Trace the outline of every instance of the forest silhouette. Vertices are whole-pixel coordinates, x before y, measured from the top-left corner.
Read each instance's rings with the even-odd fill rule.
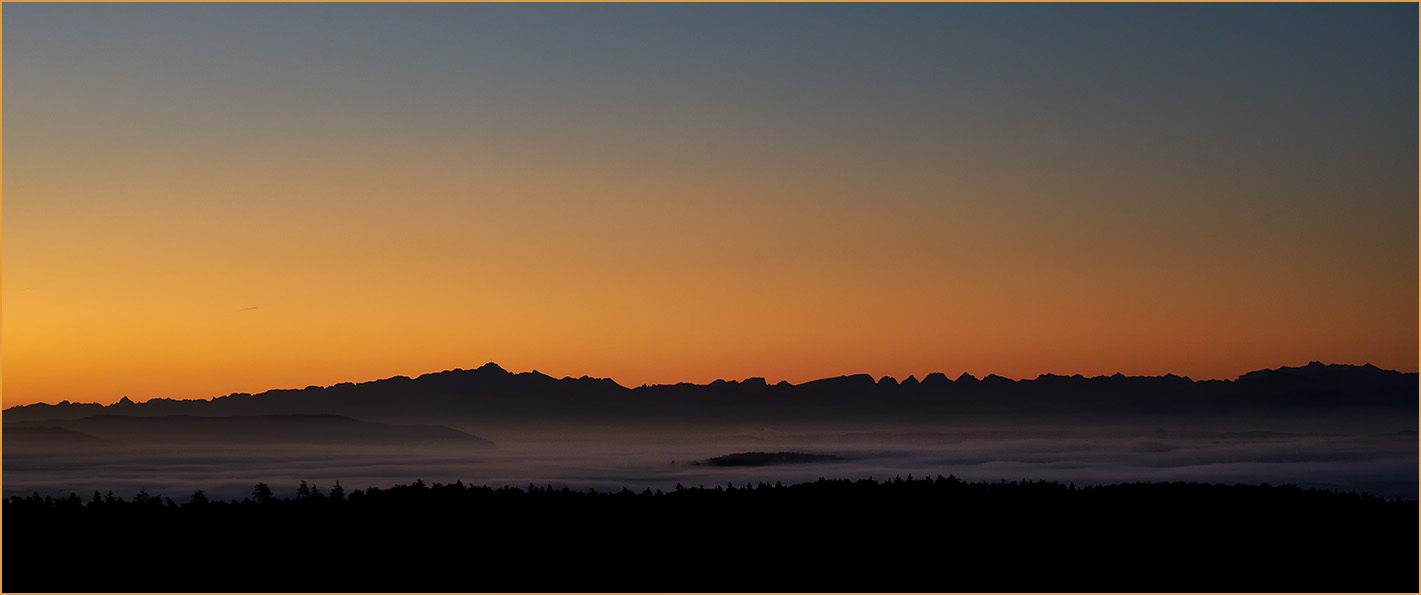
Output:
[[[677,487],[670,491],[580,491],[550,486],[500,487],[415,482],[386,488],[300,485],[291,497],[262,482],[240,501],[208,499],[201,489],[179,501],[141,491],[129,499],[113,494],[11,497],[4,502],[4,590],[9,592],[196,591],[513,591],[1324,591],[1415,592],[1417,588],[1417,501],[1268,484],[1144,483],[1081,486],[1044,481],[964,482],[955,477],[909,478],[819,481],[806,483]]]

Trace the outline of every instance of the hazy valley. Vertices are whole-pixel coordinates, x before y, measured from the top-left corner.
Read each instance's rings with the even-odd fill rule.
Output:
[[[839,478],[925,477],[948,473],[972,481],[1033,479],[1092,484],[1139,481],[1262,482],[1416,498],[1416,374],[1317,363],[1252,373],[1233,381],[1198,382],[1178,377],[1042,377],[1032,380],[931,376],[921,381],[848,376],[794,385],[746,381],[625,388],[608,379],[553,379],[535,372],[513,374],[493,365],[408,378],[185,401],[163,399],[106,406],[67,403],[14,408],[4,411],[4,496],[106,492],[128,497],[140,490],[181,500],[200,488],[213,498],[243,499],[259,481],[289,493],[302,481],[316,486],[379,487],[414,481],[631,490]],[[747,452],[821,454],[824,458],[730,466],[707,464],[715,457]]]

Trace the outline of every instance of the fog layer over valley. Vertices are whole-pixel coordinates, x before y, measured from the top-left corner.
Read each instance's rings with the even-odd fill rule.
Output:
[[[194,401],[159,401],[108,406],[66,404],[12,408],[4,413],[4,495],[108,493],[128,499],[139,491],[183,501],[196,490],[223,501],[248,497],[255,483],[268,483],[279,496],[289,496],[301,482],[327,490],[338,480],[347,490],[425,482],[610,490],[805,482],[825,478],[958,477],[968,481],[1041,480],[1095,484],[1147,481],[1283,484],[1417,498],[1416,375],[1352,366],[1311,366],[1263,372],[1231,382],[1198,382],[1177,378],[1044,378],[1033,381],[959,379],[893,383],[846,377],[795,386],[745,382],[627,389],[602,379],[554,379],[506,372],[494,366],[409,379]],[[716,465],[711,459],[739,453],[793,453],[804,456],[760,457],[754,465]]]
[[[793,433],[776,430],[681,436],[614,430],[501,439],[494,448],[445,444],[411,445],[234,445],[200,444],[4,451],[5,495],[78,493],[88,499],[95,490],[128,498],[141,490],[182,500],[199,488],[212,498],[241,500],[258,481],[270,484],[278,493],[293,492],[301,481],[327,489],[338,480],[347,488],[383,487],[415,481],[501,486],[548,485],[578,489],[673,489],[678,483],[687,486],[811,481],[821,478],[885,478],[953,475],[971,481],[1041,479],[1089,484],[1149,481],[1297,484],[1301,486],[1416,498],[1416,433],[1366,434],[1139,432],[980,428],[933,432]],[[706,465],[709,458],[745,452],[790,452],[831,455],[839,460],[754,466]]]

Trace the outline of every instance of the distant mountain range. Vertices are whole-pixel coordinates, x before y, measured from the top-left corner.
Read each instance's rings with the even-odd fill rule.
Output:
[[[328,415],[388,423],[449,420],[481,422],[711,422],[924,421],[969,417],[1071,419],[1147,418],[1157,416],[1174,419],[1232,416],[1404,416],[1414,422],[1418,409],[1418,375],[1380,369],[1371,365],[1326,365],[1315,361],[1305,366],[1258,370],[1231,380],[1196,381],[1173,375],[1155,377],[1042,375],[1034,379],[1013,380],[994,375],[978,378],[964,374],[953,380],[940,373],[900,381],[861,374],[822,379],[795,385],[786,382],[770,385],[763,378],[695,384],[655,385],[628,388],[604,378],[553,378],[538,372],[510,373],[492,362],[473,370],[456,369],[412,378],[402,376],[362,383],[233,394],[209,400],[154,399],[137,404],[126,398],[112,405],[70,403],[25,405],[3,410],[7,433],[19,422],[74,420],[99,415],[132,417]]]

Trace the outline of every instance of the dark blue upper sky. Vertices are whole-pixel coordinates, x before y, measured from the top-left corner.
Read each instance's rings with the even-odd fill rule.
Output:
[[[77,378],[56,361],[124,361],[135,394],[197,395],[432,371],[494,360],[507,366],[648,382],[759,376],[797,381],[846,373],[1181,373],[1203,378],[1317,360],[1416,369],[1418,5],[1405,3],[899,4],[23,3],[4,6],[6,399],[36,399]],[[327,338],[248,359],[233,372],[231,349],[280,344],[290,335]],[[177,356],[191,359],[192,382],[150,383]],[[203,308],[252,314],[219,325]],[[136,349],[117,336],[152,336],[157,343]],[[75,328],[75,344],[49,339],[56,328]]]

